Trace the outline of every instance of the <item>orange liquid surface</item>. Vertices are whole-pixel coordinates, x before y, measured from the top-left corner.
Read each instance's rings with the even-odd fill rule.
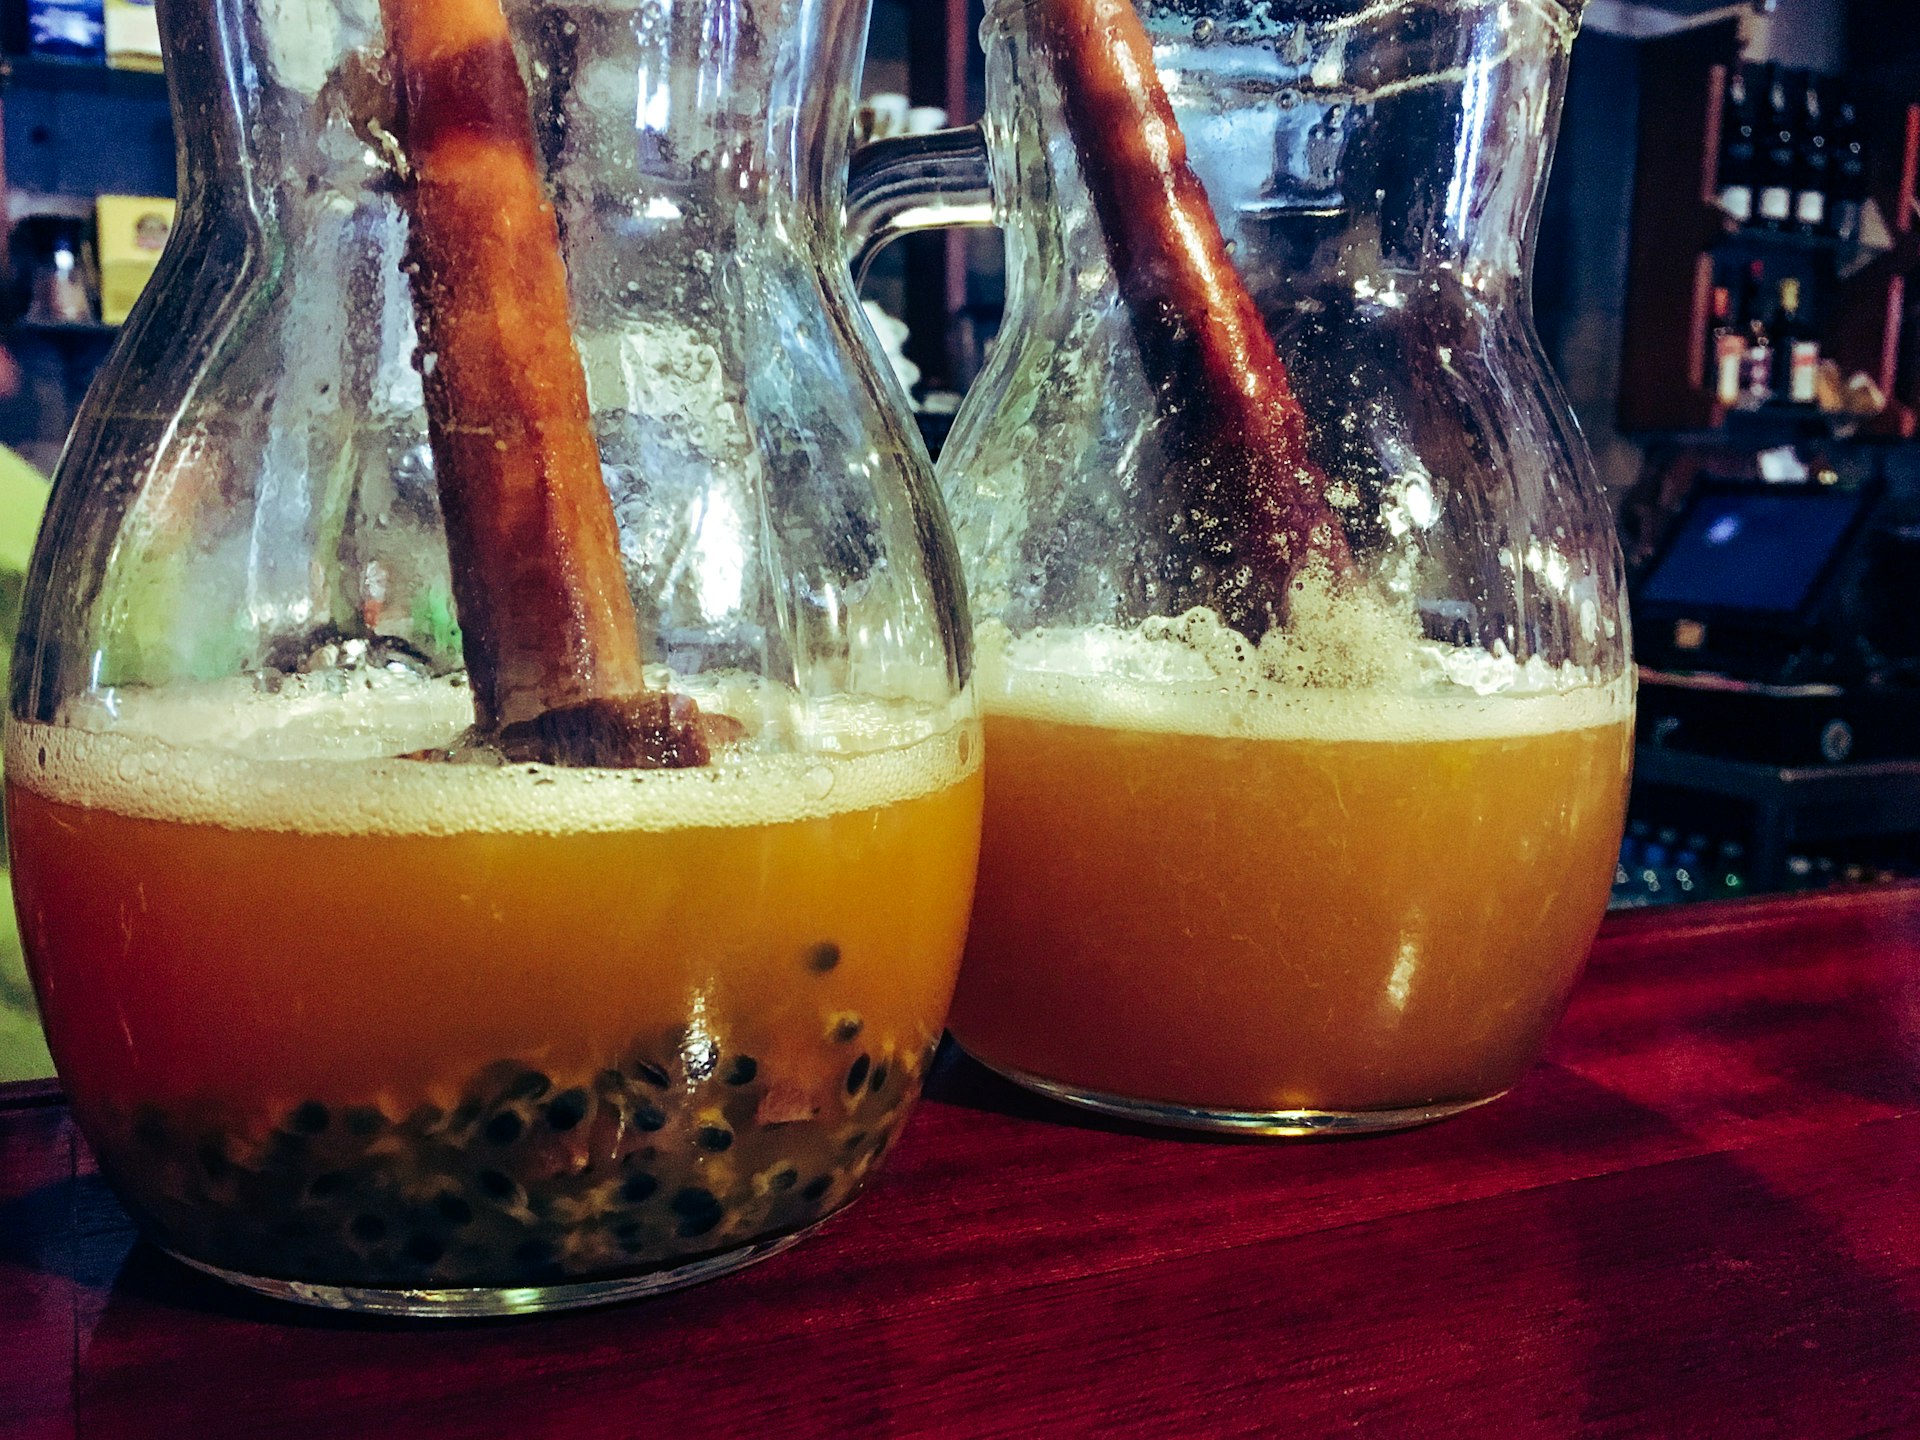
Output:
[[[1626,723],[1475,739],[1417,740],[1250,739],[1114,728],[1003,714],[988,717],[988,785],[982,862],[970,940],[950,1027],[968,1049],[992,1065],[1107,1096],[1243,1111],[1368,1111],[1488,1098],[1511,1086],[1537,1056],[1581,969],[1605,908],[1624,811],[1632,732]]]
[[[885,806],[775,824],[589,834],[340,835],[174,823],[57,801],[10,780],[7,797],[17,908],[52,1050],[76,1101],[122,1107],[184,1099],[266,1111],[303,1101],[447,1101],[454,1086],[506,1056],[563,1075],[618,1063],[637,1038],[699,1024],[767,1064],[818,1044],[824,1016],[858,1014],[867,1040],[921,1046],[939,1034],[962,944],[980,809],[979,770],[958,783]],[[838,962],[821,974],[813,959],[830,944]]]

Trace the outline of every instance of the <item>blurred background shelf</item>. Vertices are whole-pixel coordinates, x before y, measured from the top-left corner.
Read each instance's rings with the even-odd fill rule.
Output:
[[[21,319],[8,327],[8,332],[17,336],[56,339],[110,339],[119,333],[120,326],[96,321],[86,322],[78,321],[52,322]]]
[[[165,103],[167,96],[165,75],[156,72],[109,67],[100,61],[54,58],[15,53],[0,55],[0,92],[26,90],[54,92],[100,94]]]
[[[1746,141],[1735,136],[1734,83],[1763,88],[1790,72],[1761,68],[1743,46],[1742,24],[1728,19],[1643,44],[1639,58],[1640,134],[1633,185],[1618,420],[1625,434],[1716,430],[1730,411],[1717,391],[1715,289],[1745,302],[1731,321],[1736,329],[1778,318],[1771,285],[1787,277],[1808,293],[1808,335],[1845,376],[1863,375],[1909,410],[1914,399],[1899,356],[1910,274],[1916,269],[1913,204],[1920,147],[1920,104],[1857,70],[1846,80],[1864,160],[1863,196],[1891,232],[1894,248],[1853,269],[1850,246],[1833,233],[1768,229],[1734,223],[1721,197],[1736,188],[1751,211],[1765,189],[1813,197],[1832,226],[1838,177],[1824,151],[1836,121],[1798,98],[1820,83],[1837,93],[1832,77],[1791,72],[1788,109],[1776,116],[1750,95]],[[1761,150],[1796,126],[1786,145],[1815,158],[1776,164],[1754,156],[1753,129],[1762,131]],[[1899,411],[1866,433],[1900,439],[1911,433],[1906,416]],[[1746,274],[1766,277],[1765,287],[1744,298],[1738,291]]]
[[[1789,888],[1799,878],[1787,865],[1796,854],[1812,859],[1835,851],[1857,853],[1860,846],[1911,836],[1920,812],[1920,761],[1890,761],[1842,766],[1778,766],[1675,750],[1656,745],[1636,747],[1635,783],[1680,796],[1713,797],[1736,802],[1745,808],[1746,886],[1756,894]]]

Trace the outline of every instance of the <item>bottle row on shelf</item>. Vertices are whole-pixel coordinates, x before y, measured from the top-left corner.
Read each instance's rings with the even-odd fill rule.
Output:
[[[1780,66],[1743,64],[1730,67],[1726,80],[1718,174],[1718,204],[1738,226],[1770,232],[1832,237],[1847,245],[1857,241],[1868,192],[1870,154],[1856,99],[1831,78]]]
[[[1635,821],[1623,839],[1616,867],[1610,909],[1626,909],[1699,900],[1736,898],[1749,892],[1745,848],[1731,840],[1717,845],[1703,834],[1684,837],[1672,827],[1655,831],[1644,822]]]
[[[1746,850],[1740,843],[1635,820],[1630,826],[1619,851],[1609,909],[1622,910],[1677,903],[1734,899],[1769,888],[1788,893],[1846,885],[1891,883],[1911,876],[1912,866],[1895,860],[1850,858],[1818,853],[1788,855],[1778,886],[1754,886]]]
[[[1821,393],[1822,349],[1816,330],[1803,311],[1802,279],[1791,275],[1769,281],[1764,260],[1754,260],[1745,267],[1736,308],[1731,284],[1716,284],[1713,293],[1713,344],[1715,397],[1719,404],[1737,410],[1755,410],[1774,405],[1818,406],[1829,410],[1845,409],[1845,397],[1834,380],[1825,396]]]
[[[1749,412],[1791,407],[1832,417],[1866,418],[1879,413],[1888,402],[1879,385],[1867,374],[1846,375],[1838,364],[1826,355],[1817,302],[1823,289],[1817,269],[1803,265],[1778,274],[1766,258],[1753,258],[1726,268],[1724,257],[1712,290],[1711,385],[1715,402],[1727,410]]]

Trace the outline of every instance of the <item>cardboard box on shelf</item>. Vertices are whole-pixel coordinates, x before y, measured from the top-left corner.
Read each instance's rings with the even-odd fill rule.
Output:
[[[153,0],[105,0],[104,21],[107,64],[115,68],[158,72],[163,69],[156,13]]]
[[[175,219],[176,203],[166,198],[101,195],[97,202],[97,254],[100,274],[101,318],[107,324],[123,324],[156,266]]]

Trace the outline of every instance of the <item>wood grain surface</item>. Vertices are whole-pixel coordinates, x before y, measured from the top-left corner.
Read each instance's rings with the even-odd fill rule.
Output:
[[[1149,1133],[1055,1110],[951,1056],[869,1195],[803,1246],[738,1276],[664,1299],[570,1316],[432,1326],[359,1322],[238,1297],[139,1244],[49,1087],[0,1087],[0,1437],[435,1437],[1237,1435],[1798,1437],[1920,1434],[1920,888],[1640,914],[1611,923],[1547,1059],[1502,1103],[1417,1133],[1356,1141],[1218,1141]]]

